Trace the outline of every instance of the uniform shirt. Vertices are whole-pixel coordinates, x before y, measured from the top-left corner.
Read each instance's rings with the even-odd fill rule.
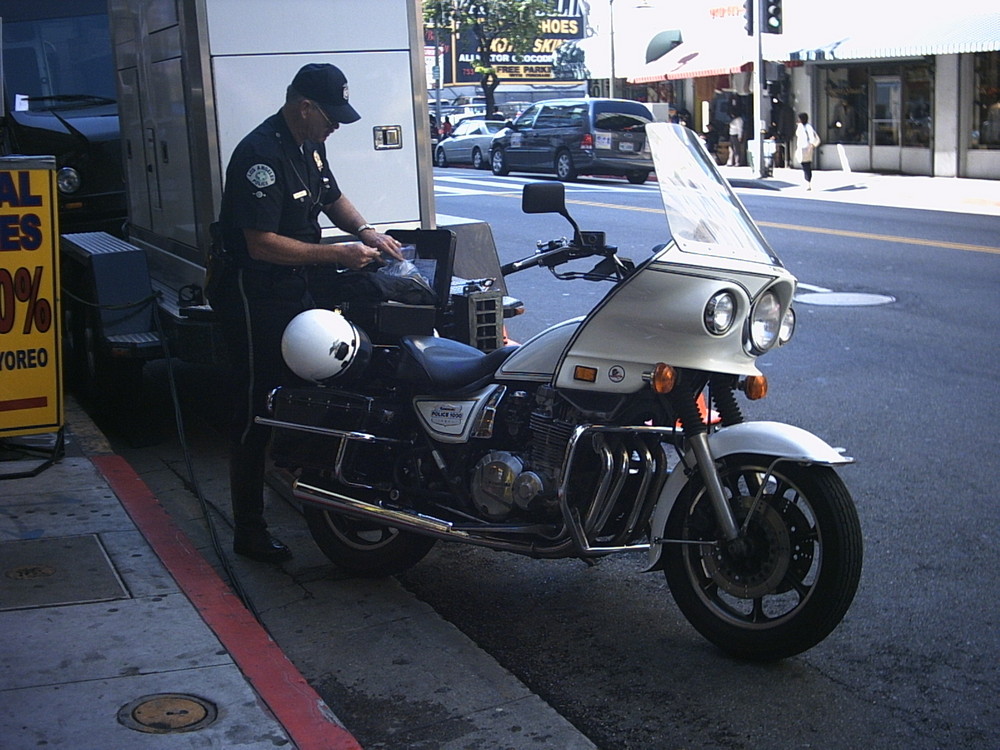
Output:
[[[306,141],[300,148],[296,143],[280,111],[267,119],[245,137],[234,150],[227,169],[220,218],[224,246],[242,267],[273,267],[269,264],[250,259],[242,229],[249,229],[275,233],[310,243],[320,242],[321,232],[318,218],[323,207],[337,200],[341,192],[327,164],[324,144]]]

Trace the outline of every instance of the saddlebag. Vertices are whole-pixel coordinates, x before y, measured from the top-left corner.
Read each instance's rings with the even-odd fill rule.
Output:
[[[385,436],[398,433],[398,423],[402,421],[402,410],[397,405],[372,397],[329,388],[281,388],[275,389],[269,401],[269,411],[273,420],[272,425],[271,455],[277,466],[333,470],[343,444],[342,460],[348,465],[363,466],[372,461],[386,462],[387,445],[377,441],[366,440],[367,436]],[[358,439],[332,434],[322,434],[322,429],[357,435]]]

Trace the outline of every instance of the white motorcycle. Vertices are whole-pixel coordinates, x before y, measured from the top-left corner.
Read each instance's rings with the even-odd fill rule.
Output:
[[[567,212],[561,182],[528,184],[522,206],[529,213],[560,213],[573,224],[574,238],[541,243],[536,254],[503,267],[504,275],[543,265],[561,279],[607,280],[612,288],[587,315],[557,324],[521,344],[486,352],[448,338],[430,335],[404,336],[391,345],[372,345],[365,333],[334,310],[310,310],[291,322],[282,345],[287,364],[310,385],[276,389],[269,402],[276,460],[296,477],[292,492],[302,503],[313,538],[333,563],[358,575],[393,575],[417,563],[441,539],[543,558],[594,558],[625,552],[645,552],[646,571],[663,570],[678,607],[702,635],[725,651],[746,659],[773,660],[800,653],[824,639],[840,622],[854,598],[862,566],[862,537],[856,509],[834,467],[851,462],[822,439],[785,423],[743,421],[736,392],[756,400],[768,388],[755,360],[792,338],[795,278],[786,270],[688,128],[656,123],[646,128],[671,237],[637,265],[619,257],[602,232],[580,231]],[[587,258],[599,260],[590,271],[570,271],[567,264]]]

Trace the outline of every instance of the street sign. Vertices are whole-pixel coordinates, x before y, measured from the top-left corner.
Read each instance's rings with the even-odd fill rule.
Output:
[[[63,423],[62,374],[59,299],[58,226],[55,157],[10,157],[0,157],[0,438],[59,431]]]

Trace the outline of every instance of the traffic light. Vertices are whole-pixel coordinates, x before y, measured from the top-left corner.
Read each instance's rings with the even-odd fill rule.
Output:
[[[744,6],[745,28],[746,31],[749,36],[753,36],[754,32],[753,18],[754,14],[754,5],[760,0],[744,0]]]
[[[762,33],[777,34],[782,34],[782,0],[764,0],[763,5],[763,16],[761,24],[761,29]]]

